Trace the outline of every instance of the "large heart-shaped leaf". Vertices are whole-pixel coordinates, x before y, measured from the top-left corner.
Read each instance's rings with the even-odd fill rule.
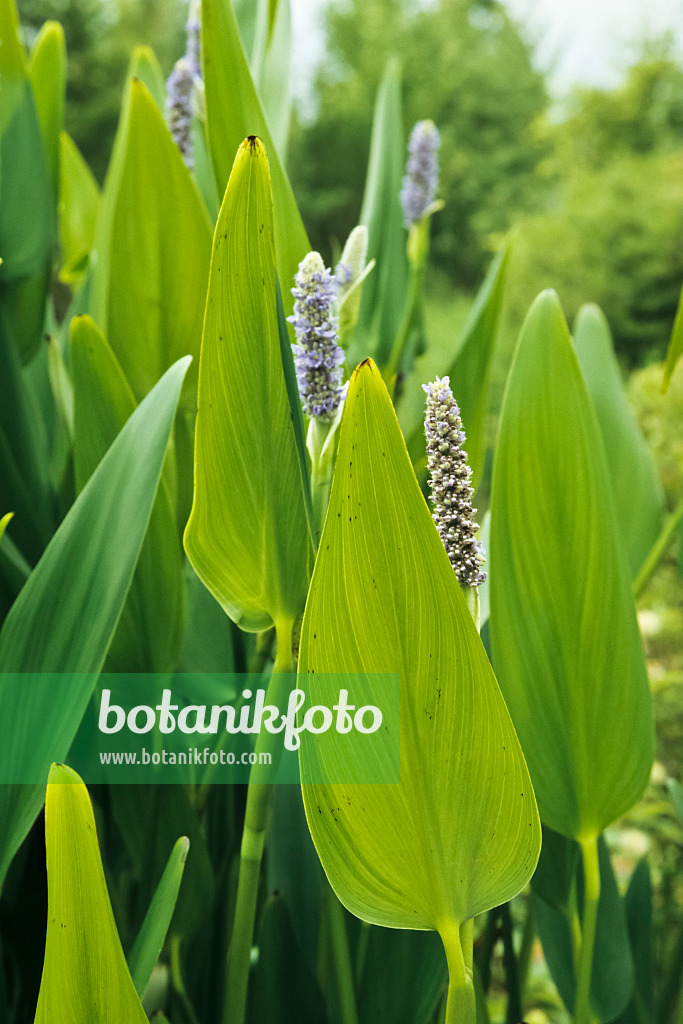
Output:
[[[323,866],[341,901],[358,917],[388,927],[438,930],[450,951],[460,923],[514,896],[531,877],[540,850],[540,825],[526,764],[490,664],[413,472],[389,396],[376,366],[369,359],[353,373],[341,427],[337,468],[303,624],[299,666],[306,673],[401,673],[400,784],[391,785],[326,785],[307,782],[322,757],[328,770],[343,765],[349,742],[337,733],[324,733],[324,744],[301,748],[302,780],[307,820]]]
[[[185,534],[185,548],[196,572],[233,620],[246,630],[262,630],[282,617],[293,619],[304,609],[308,582],[309,537],[299,460],[282,362],[278,330],[272,202],[268,161],[261,141],[250,137],[239,149],[217,222],[202,343],[195,448],[195,486],[192,510]]]
[[[65,758],[94,688],[94,674],[100,671],[120,615],[148,525],[182,383],[188,364],[187,358],[174,365],[138,409],[131,416],[65,518],[7,616],[0,635],[0,768],[4,777],[45,778],[55,749]],[[41,807],[43,790],[27,785],[0,787],[0,883],[11,860]],[[16,673],[74,673],[58,694],[49,676],[18,677]]]
[[[598,416],[615,500],[615,509],[633,577],[638,573],[660,532],[664,510],[664,496],[653,458],[626,398],[608,324],[601,310],[596,305],[586,305],[580,309],[574,327],[574,341],[579,362]]]
[[[35,1019],[36,1024],[145,1024],[147,1020],[126,964],[111,906],[98,845],[93,809],[86,789],[74,771],[62,765],[54,765],[49,774],[46,801],[46,846],[48,881],[48,913],[45,958]]]
[[[109,341],[138,402],[146,395],[170,364],[185,354],[198,355],[210,257],[211,227],[207,211],[190,174],[165,125],[162,114],[148,89],[138,80],[129,80],[116,142],[100,208],[95,243],[97,255],[89,310]]]
[[[202,0],[202,57],[206,99],[208,138],[219,194],[224,193],[237,148],[245,137],[255,135],[262,139],[269,155],[275,204],[274,215],[274,234],[277,272],[281,283],[286,313],[290,314],[293,303],[290,292],[298,265],[310,247],[290,184],[273,141],[249,68],[231,0]]]
[[[583,841],[593,839],[639,799],[648,779],[654,750],[651,704],[642,644],[638,631],[629,572],[621,541],[600,429],[556,294],[546,291],[534,303],[523,328],[507,386],[497,443],[491,503],[490,614],[493,662],[527,759],[544,823],[565,836]]]

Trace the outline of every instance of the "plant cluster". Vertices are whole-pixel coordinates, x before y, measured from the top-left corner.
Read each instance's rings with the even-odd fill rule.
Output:
[[[0,0],[0,512],[0,1010],[9,1024],[280,1022],[486,1024],[494,1010],[493,951],[501,941],[506,1021],[520,1021],[529,1008],[529,974],[535,935],[561,1001],[577,1023],[671,1021],[682,980],[675,960],[655,1006],[651,877],[643,859],[620,892],[604,832],[642,799],[655,752],[651,696],[634,603],[680,524],[683,506],[668,514],[654,463],[625,397],[606,319],[596,306],[582,306],[571,335],[555,292],[542,292],[525,318],[509,372],[493,455],[491,499],[478,528],[473,503],[484,473],[490,373],[513,246],[507,239],[495,258],[448,363],[430,383],[419,421],[406,399],[425,344],[423,308],[432,219],[440,214],[437,126],[424,118],[403,143],[400,66],[390,61],[378,88],[361,218],[332,269],[312,250],[281,158],[289,128],[288,4],[204,0],[190,15],[187,52],[165,84],[151,49],[134,51],[103,191],[63,126],[66,55],[60,25],[47,23],[26,56],[13,0]],[[387,721],[374,760],[381,782],[335,782],[349,757],[338,732],[298,750],[297,785],[275,785],[262,760],[281,756],[281,740],[268,729],[256,735],[248,786],[222,786],[204,765],[187,785],[89,785],[69,766],[92,735],[104,673],[160,679],[186,680],[189,704],[244,706],[227,673],[240,673],[283,711],[299,678],[400,677],[400,715]],[[670,379],[683,344],[683,316],[678,315],[665,374]],[[392,740],[400,741],[400,782],[383,774]],[[671,781],[671,815],[683,811],[680,785]],[[47,903],[35,883],[47,863]],[[524,920],[520,947],[513,923]]]

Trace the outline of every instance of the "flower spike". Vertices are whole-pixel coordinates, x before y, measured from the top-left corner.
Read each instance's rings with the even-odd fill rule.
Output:
[[[467,456],[464,447],[466,439],[458,405],[453,396],[448,375],[422,387],[427,395],[425,426],[430,486],[434,510],[433,517],[443,544],[462,587],[476,587],[487,578],[482,570],[485,559],[484,547],[476,538],[478,526],[472,519],[477,510],[472,507],[471,469],[467,464]]]
[[[409,228],[420,220],[435,200],[439,176],[437,152],[440,146],[440,135],[432,120],[424,120],[416,123],[413,129],[408,147],[409,157],[407,164],[407,172],[404,177],[400,196],[403,212],[405,227]]]
[[[337,290],[336,279],[324,265],[320,253],[310,252],[300,264],[292,293],[295,299],[294,314],[288,318],[294,326],[297,342],[293,347],[299,391],[305,414],[322,421],[332,422],[345,392],[342,386],[344,353],[338,344],[338,318],[331,313]]]

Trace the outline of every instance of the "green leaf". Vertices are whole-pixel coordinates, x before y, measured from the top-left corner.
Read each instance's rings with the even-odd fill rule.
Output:
[[[258,963],[254,971],[248,1019],[255,1024],[266,1021],[270,1024],[300,1024],[304,1021],[327,1022],[327,1017],[324,1000],[313,972],[304,959],[292,926],[288,906],[280,896],[269,897],[259,923],[259,954]]]
[[[664,368],[662,391],[667,392],[675,369],[678,361],[683,351],[683,290],[682,290],[671,336]]]
[[[189,838],[182,836],[175,844],[135,942],[128,957],[128,964],[136,991],[142,997],[161,952],[171,921],[176,904],[190,845]]]
[[[232,5],[228,0],[202,0],[202,56],[206,98],[208,140],[214,167],[219,195],[224,193],[236,151],[245,137],[256,135],[262,140],[269,155],[274,203],[274,233],[276,266],[281,285],[286,313],[291,313],[293,302],[290,291],[298,265],[310,247],[289,181],[274,144],[249,69]]]
[[[601,1022],[612,1021],[622,1013],[630,1000],[634,985],[634,970],[623,900],[619,894],[606,844],[601,836],[598,843],[601,884],[601,892],[597,915],[595,949],[591,981],[591,1005],[594,1016]],[[560,994],[568,1009],[573,1012],[576,993],[570,922],[565,914],[549,904],[534,890],[533,913],[547,964]],[[578,886],[578,905],[583,903],[583,877],[579,871]]]
[[[459,407],[467,439],[468,462],[473,471],[472,482],[475,489],[481,480],[486,455],[486,423],[489,406],[489,384],[492,359],[499,330],[510,263],[511,239],[508,238],[497,253],[481,286],[464,326],[456,355],[447,372]],[[426,466],[426,455],[424,426],[421,419],[410,438],[409,451],[417,472]]]
[[[272,140],[282,161],[286,161],[293,95],[290,82],[292,58],[291,45],[292,30],[290,0],[258,0],[256,36],[251,64],[252,75],[272,136]]]
[[[87,791],[75,772],[63,765],[53,765],[49,775],[46,802],[46,839],[48,882],[48,914],[45,958],[34,1024],[93,1024],[100,1021],[110,1024],[146,1024],[147,1019],[129,974],[114,919],[99,852],[94,815]]]
[[[371,927],[368,942],[368,948],[358,1000],[359,1021],[363,1024],[428,1024],[433,1020],[439,999],[444,990],[447,974],[446,962],[442,945],[436,934]]]
[[[320,941],[321,915],[326,898],[330,896],[329,887],[324,875],[307,826],[301,791],[298,786],[278,785],[274,791],[272,815],[268,834],[267,881],[269,893],[276,893],[284,899],[290,912],[293,929],[303,952],[312,968],[316,967]]]
[[[478,633],[416,480],[386,388],[375,365],[368,359],[353,374],[345,407],[331,497],[303,623],[299,666],[302,673],[400,673],[401,782],[394,785],[303,785],[308,824],[325,871],[341,902],[358,917],[388,927],[437,930],[451,949],[455,928],[472,916],[509,899],[520,890],[532,875],[540,850],[540,824],[524,758]],[[313,747],[301,745],[302,780],[309,778],[309,765],[317,758],[333,771],[348,753],[342,738],[330,731]]]
[[[621,536],[624,541],[633,578],[638,573],[660,532],[664,510],[664,494],[652,456],[626,398],[608,324],[601,310],[595,304],[580,308],[574,327],[574,342],[581,369],[596,410],[607,457],[607,465],[615,499],[614,504]]]
[[[60,134],[63,128],[66,73],[66,46],[63,28],[59,22],[47,20],[42,27],[32,48],[29,63],[29,71],[48,168],[56,198],[59,189]]]
[[[131,858],[137,883],[141,917],[146,913],[155,893],[155,881],[162,876],[166,866],[169,848],[176,842],[178,835],[186,835],[190,844],[184,871],[184,884],[180,889],[170,928],[172,935],[189,935],[196,930],[211,909],[214,896],[213,872],[202,827],[191,804],[185,787],[172,785],[144,786],[132,785],[128,786],[112,786],[110,790],[112,813],[123,842]]]
[[[51,260],[56,238],[56,199],[45,154],[37,109],[28,75],[17,15],[13,0],[0,0],[0,91],[3,95],[0,107],[0,169],[0,303],[4,310],[6,326],[22,362],[27,363],[35,352],[41,336]]]
[[[63,521],[11,609],[0,633],[0,702],[4,710],[0,725],[0,761],[19,773],[25,765],[27,779],[49,769],[48,747],[54,751],[56,740],[66,756],[92,692],[95,674],[101,669],[123,607],[148,524],[184,375],[188,364],[187,358],[171,368],[140,407],[133,413]],[[11,860],[40,809],[43,797],[42,790],[30,786],[0,787],[0,883]],[[35,677],[35,686],[18,686],[10,673],[79,673],[57,702],[48,677]]]
[[[60,280],[67,284],[76,284],[81,280],[94,239],[96,219],[100,200],[100,190],[93,175],[70,136],[62,131],[60,138],[59,238],[63,264],[59,274]]]
[[[3,535],[9,523],[13,517],[14,513],[10,512],[4,515],[0,520],[0,540],[2,540]]]
[[[0,309],[0,508],[10,508],[17,514],[11,534],[24,555],[31,561],[37,560],[55,527],[53,517],[54,513],[49,484],[49,446],[41,406],[20,365],[19,355],[11,338],[4,313]]]
[[[276,305],[276,284],[271,193],[267,158],[263,145],[253,137],[241,144],[217,222],[202,343],[195,445],[195,486],[193,507],[185,533],[185,549],[196,572],[230,617],[244,629],[256,631],[266,628],[283,616],[293,619],[304,609],[308,582],[309,537],[295,435],[281,358]]]
[[[169,134],[160,111],[145,85],[130,79],[97,225],[95,246],[98,256],[94,274],[90,313],[107,338],[138,401],[144,397],[171,363],[184,354],[198,355],[210,257],[211,226],[203,201],[175,143]],[[191,381],[196,380],[196,367],[188,377],[185,401],[193,403]]]
[[[9,82],[14,78],[22,78],[26,72],[26,60],[19,20],[14,0],[0,0],[0,39],[3,43],[0,47],[0,75]],[[0,132],[4,127],[4,121],[0,118]],[[3,114],[7,113],[3,105]]]
[[[570,913],[574,891],[574,887],[580,854],[580,847],[575,841],[571,840],[543,825],[541,854],[531,883],[534,890],[544,901],[566,914]]]
[[[384,365],[388,359],[394,339],[401,322],[408,285],[408,263],[406,253],[407,234],[404,228],[400,200],[400,192],[405,160],[401,94],[401,70],[397,62],[392,60],[387,66],[377,93],[367,175],[360,220],[368,229],[367,261],[376,259],[377,267],[364,283],[360,315],[351,358],[359,353],[361,358],[371,352],[379,365]]]
[[[185,631],[178,661],[177,671],[181,673],[227,673],[235,671],[235,653],[233,647],[233,626],[218,603],[206,588],[187,561],[183,567],[186,580],[187,608]]]
[[[128,78],[137,79],[145,85],[163,115],[166,98],[166,91],[164,77],[156,55],[151,47],[144,45],[139,45],[134,48],[128,72]]]
[[[647,1024],[655,1019],[654,979],[655,971],[652,893],[652,885],[649,867],[645,860],[641,860],[633,871],[624,900],[627,923],[635,972],[635,989],[633,998],[623,1015],[619,1018],[620,1024]]]
[[[180,647],[184,613],[184,585],[182,575],[182,554],[174,509],[166,484],[162,479],[151,515],[148,529],[125,605],[108,655],[107,666],[109,671],[143,672],[162,672],[174,667]],[[74,393],[74,470],[77,493],[81,491],[117,435],[137,406],[132,391],[112,350],[90,317],[80,316],[72,319],[70,337],[72,373]]]
[[[556,294],[546,291],[536,300],[524,324],[506,390],[498,436],[491,498],[490,615],[493,662],[528,763],[544,824],[581,842],[594,837],[639,799],[648,780],[654,749],[651,703],[642,644],[638,631],[628,568],[621,544],[600,429]]]

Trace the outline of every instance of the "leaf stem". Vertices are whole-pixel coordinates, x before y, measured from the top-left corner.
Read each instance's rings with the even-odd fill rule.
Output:
[[[660,532],[638,573],[633,583],[633,592],[635,599],[640,596],[649,580],[664,556],[675,531],[683,516],[683,499],[667,518]]]
[[[598,905],[600,896],[600,877],[597,836],[580,842],[584,872],[584,910],[583,915],[581,945],[579,957],[575,1009],[575,1024],[591,1024],[590,992]]]
[[[342,1024],[358,1024],[358,1015],[356,1005],[353,974],[346,925],[343,908],[334,891],[330,887],[329,892],[329,908],[332,943],[340,1002]]]
[[[250,774],[240,856],[240,863],[235,914],[228,958],[226,998],[223,1017],[224,1024],[243,1024],[245,1018],[248,982],[262,858],[273,798],[273,778],[283,751],[281,736],[262,730],[258,735],[254,753],[271,753],[271,764],[262,765],[258,756]],[[275,662],[266,697],[267,702],[280,708],[284,705],[289,694],[291,681],[286,674],[293,671],[292,658],[292,638],[293,620],[288,618],[276,623],[277,649]]]
[[[393,343],[389,358],[383,371],[383,376],[392,394],[395,382],[411,331],[415,324],[420,306],[424,277],[424,263],[420,266],[411,261],[409,278],[408,295],[401,322]]]
[[[449,973],[449,977],[444,1024],[476,1024],[476,1001],[471,968],[466,967],[466,962],[472,963],[473,957],[471,946],[472,931],[465,925],[460,927],[454,923],[445,927],[440,933],[445,949]],[[468,941],[467,953],[463,952],[463,938]]]

